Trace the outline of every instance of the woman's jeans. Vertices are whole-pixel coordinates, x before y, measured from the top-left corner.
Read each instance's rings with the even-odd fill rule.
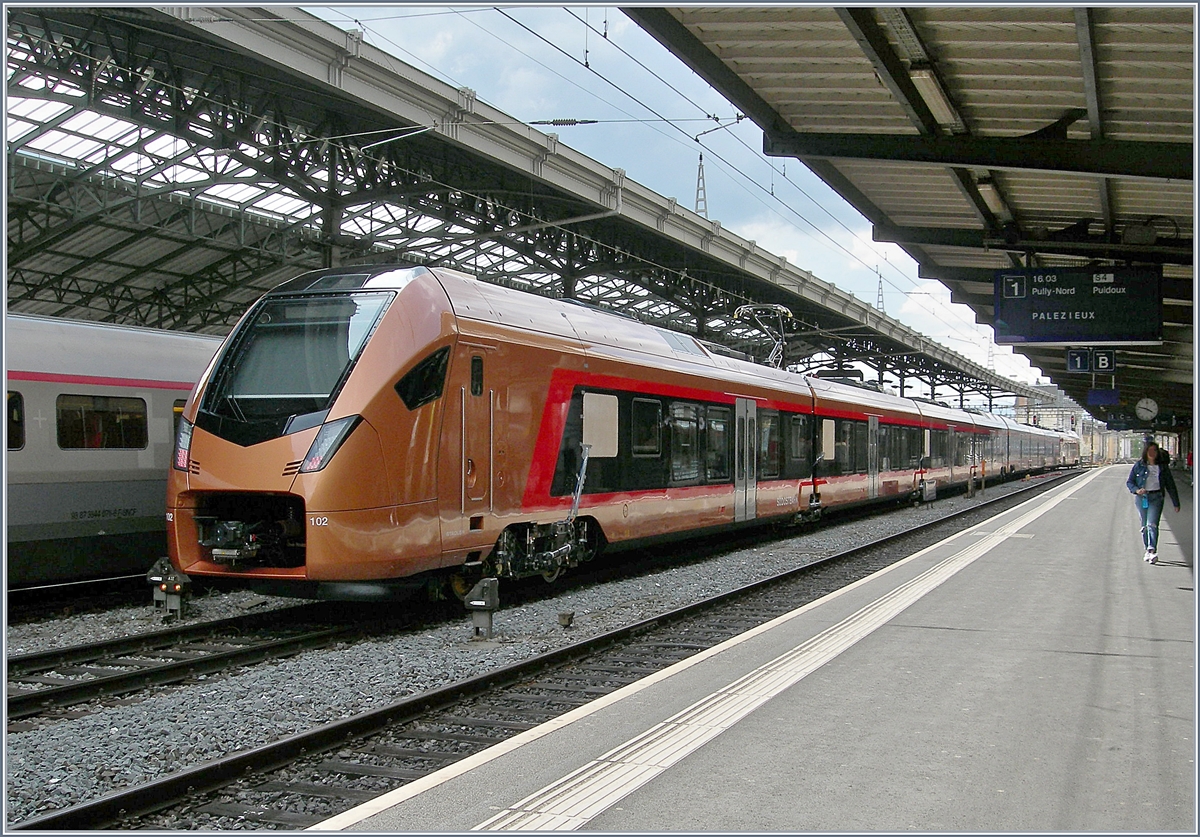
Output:
[[[1163,512],[1165,496],[1164,492],[1160,491],[1141,495],[1135,495],[1135,500],[1141,522],[1143,542],[1147,550],[1157,551],[1159,523]],[[1143,499],[1147,500],[1147,506],[1143,507]]]

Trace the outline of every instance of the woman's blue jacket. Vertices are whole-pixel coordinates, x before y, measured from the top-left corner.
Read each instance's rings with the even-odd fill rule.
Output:
[[[1148,466],[1140,459],[1133,465],[1126,483],[1128,490],[1135,495],[1137,490],[1144,487],[1148,474]],[[1165,489],[1172,501],[1173,506],[1180,507],[1179,498],[1176,485],[1168,465],[1161,465],[1159,471],[1161,487]]]

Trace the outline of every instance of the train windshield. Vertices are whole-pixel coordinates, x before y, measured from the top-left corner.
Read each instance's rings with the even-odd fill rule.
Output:
[[[221,436],[246,445],[321,422],[319,416],[298,426],[294,419],[326,411],[392,297],[392,292],[269,298],[236,337],[214,375],[200,409],[217,421],[199,421]]]

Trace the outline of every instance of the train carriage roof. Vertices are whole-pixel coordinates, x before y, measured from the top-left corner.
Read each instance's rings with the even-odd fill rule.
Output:
[[[6,318],[5,353],[6,368],[10,373],[21,372],[67,376],[195,383],[222,342],[219,337],[153,329],[34,316],[9,314]]]

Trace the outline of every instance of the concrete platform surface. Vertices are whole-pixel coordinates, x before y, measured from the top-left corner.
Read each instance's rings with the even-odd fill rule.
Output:
[[[1158,565],[1142,562],[1136,509],[1124,486],[1128,466],[1113,466],[1086,474],[836,593],[553,721],[313,827],[317,830],[460,832],[473,830],[712,831],[1138,831],[1195,833],[1194,601],[1191,488],[1184,486],[1184,512],[1166,511]]]

